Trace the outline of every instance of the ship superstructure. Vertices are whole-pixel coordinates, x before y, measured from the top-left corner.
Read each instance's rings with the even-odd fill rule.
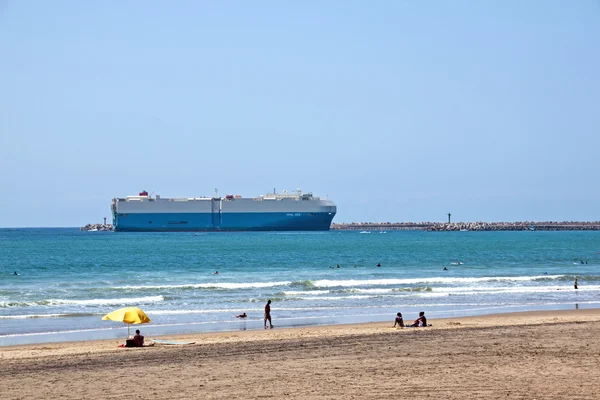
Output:
[[[272,193],[252,198],[247,198],[237,195],[217,196],[216,191],[213,197],[162,198],[158,195],[153,196],[144,191],[135,196],[112,199],[113,224],[115,231],[295,231],[323,231],[329,229],[337,209],[332,201],[313,196],[312,193],[303,193],[298,190],[292,193]]]

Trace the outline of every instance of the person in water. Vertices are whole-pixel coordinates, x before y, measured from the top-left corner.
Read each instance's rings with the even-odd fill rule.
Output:
[[[244,311],[244,313],[237,315],[236,314],[236,318],[246,318],[247,316],[247,315]]]
[[[441,269],[444,271],[446,271],[449,270],[445,267]]]
[[[578,280],[576,275],[574,282],[574,289],[578,289]]]
[[[378,262],[377,267],[381,267],[381,264],[379,263]]]
[[[18,276],[19,275],[15,270],[13,274],[13,275]]]
[[[268,320],[271,330],[273,327],[270,313],[271,309],[270,308],[271,300],[268,300],[268,301],[265,306],[264,315],[264,329],[267,329],[267,325],[266,324]]]
[[[424,312],[420,312],[419,314],[419,318],[415,320],[411,327],[426,327],[427,325],[427,320],[424,314]]]
[[[395,322],[393,327],[397,327],[395,326],[397,325],[402,328],[406,326],[405,325],[403,321],[402,315],[399,311],[397,314],[397,317],[395,318]]]
[[[220,271],[216,271],[212,274],[216,274],[215,275],[220,273],[218,272]]]

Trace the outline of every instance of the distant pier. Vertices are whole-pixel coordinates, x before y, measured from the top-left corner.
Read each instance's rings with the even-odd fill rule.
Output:
[[[436,231],[544,231],[563,231],[600,230],[600,221],[588,222],[579,222],[569,221],[557,222],[551,221],[541,222],[525,221],[523,222],[457,222],[451,223],[429,222],[417,222],[353,223],[331,224],[331,230],[377,230],[381,231],[396,230],[413,230]]]

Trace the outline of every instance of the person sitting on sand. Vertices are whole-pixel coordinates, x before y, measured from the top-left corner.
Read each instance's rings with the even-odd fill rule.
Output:
[[[140,330],[136,330],[135,335],[132,339],[127,339],[125,344],[123,344],[118,347],[149,347],[154,346],[154,342],[151,343],[147,345],[144,345],[144,336],[140,334]]]
[[[399,311],[397,314],[397,317],[395,318],[395,322],[393,327],[397,327],[395,326],[397,325],[402,328],[405,326],[403,320],[402,315]]]
[[[136,330],[136,334],[133,338],[133,339],[135,343],[135,347],[143,347],[144,343],[144,336],[140,334],[140,330]]]
[[[427,325],[427,320],[424,314],[424,312],[420,312],[419,314],[419,318],[416,320],[414,322],[411,326],[412,327],[426,327]]]
[[[244,311],[244,313],[237,315],[236,314],[236,318],[246,318],[247,316],[247,315]]]

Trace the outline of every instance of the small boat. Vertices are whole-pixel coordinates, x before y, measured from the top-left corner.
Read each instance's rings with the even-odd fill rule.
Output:
[[[466,232],[469,230],[467,229],[460,229],[460,232]]]
[[[372,232],[368,231],[362,231],[359,233],[364,234],[369,234]]]
[[[464,264],[461,262],[452,262],[451,265],[457,266],[462,265]]]
[[[381,231],[378,233],[382,234],[386,234],[388,232],[385,231]]]

